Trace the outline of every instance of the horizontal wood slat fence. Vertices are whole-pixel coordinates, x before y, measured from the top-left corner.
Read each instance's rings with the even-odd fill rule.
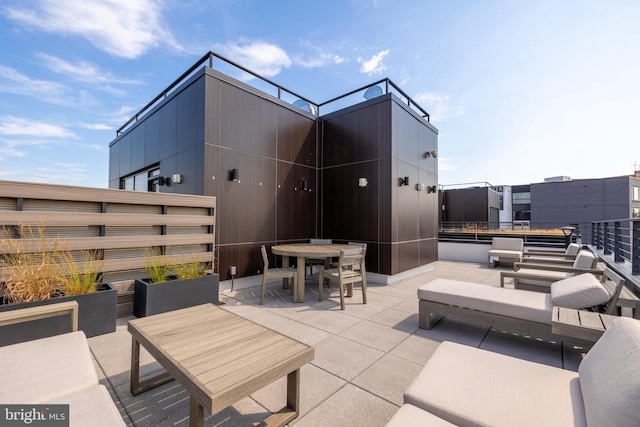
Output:
[[[6,256],[9,247],[27,251],[39,250],[52,251],[58,246],[79,256],[84,251],[90,251],[100,260],[103,282],[110,282],[118,288],[120,303],[130,304],[134,278],[149,277],[145,270],[150,253],[170,264],[196,261],[206,263],[208,269],[216,271],[215,246],[215,197],[161,193],[155,193],[6,181],[0,181],[0,257]],[[21,235],[20,227],[34,230],[30,235]],[[0,265],[0,281],[4,275]],[[128,311],[128,306],[122,309]]]

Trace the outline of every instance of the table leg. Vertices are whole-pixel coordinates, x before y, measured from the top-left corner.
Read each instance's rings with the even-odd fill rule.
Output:
[[[190,401],[189,405],[190,409],[189,416],[189,427],[200,427],[204,426],[204,409],[201,404],[197,401],[193,395],[190,396]]]
[[[289,258],[288,256],[284,256],[282,257],[283,263],[283,267],[285,268],[289,267]],[[287,278],[283,278],[283,289],[289,289],[289,279]]]
[[[294,301],[296,302],[303,303],[305,294],[305,257],[297,256],[297,278],[296,280],[297,284],[296,288],[298,289],[294,293]]]
[[[287,406],[292,409],[295,413],[296,418],[299,414],[300,398],[300,369],[298,369],[293,372],[289,373],[287,377]]]
[[[158,375],[143,381],[140,381],[140,343],[132,334],[131,364],[130,379],[130,390],[132,395],[137,395],[143,392],[173,380],[173,377],[167,372]]]

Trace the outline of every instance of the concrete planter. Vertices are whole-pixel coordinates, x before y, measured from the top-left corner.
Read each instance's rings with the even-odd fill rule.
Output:
[[[133,312],[136,317],[143,317],[206,303],[218,304],[219,282],[219,277],[216,273],[202,277],[193,279],[179,279],[156,283],[150,283],[144,280],[136,279],[134,287],[134,305]]]
[[[52,298],[47,300],[22,303],[0,304],[0,312],[69,301],[78,301],[78,328],[86,333],[87,338],[116,331],[116,311],[117,291],[109,283],[98,285],[98,291],[87,294]],[[38,320],[26,323],[4,326],[0,335],[0,346],[56,335],[62,333],[69,332],[69,319],[65,316]]]

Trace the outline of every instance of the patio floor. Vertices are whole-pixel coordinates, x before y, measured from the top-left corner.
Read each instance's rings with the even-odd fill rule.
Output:
[[[315,359],[301,369],[301,414],[291,425],[300,426],[384,426],[402,404],[402,394],[430,357],[441,341],[448,340],[566,369],[577,370],[583,351],[566,343],[548,341],[444,319],[431,330],[418,329],[418,302],[415,289],[435,278],[450,278],[499,287],[499,268],[490,269],[480,264],[445,261],[437,261],[432,271],[386,286],[370,284],[368,288],[368,304],[363,305],[359,287],[355,289],[353,298],[347,299],[346,310],[341,312],[337,287],[333,287],[329,299],[318,302],[317,275],[308,277],[304,303],[293,303],[289,290],[281,290],[281,280],[269,283],[264,306],[259,305],[259,275],[252,279],[256,285],[245,281],[244,288],[221,293],[222,308],[315,347]],[[133,397],[129,391],[131,335],[126,331],[129,318],[119,318],[116,332],[88,339],[102,381],[109,389],[127,424],[135,426],[188,426],[189,397],[185,390],[175,381]],[[286,382],[283,378],[216,414],[206,414],[206,426],[246,426],[256,424],[285,405]],[[141,374],[151,375],[162,369],[143,349]]]

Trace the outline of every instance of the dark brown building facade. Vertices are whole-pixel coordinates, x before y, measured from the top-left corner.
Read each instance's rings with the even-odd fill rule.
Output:
[[[258,274],[263,269],[259,246],[306,241],[313,237],[330,238],[337,242],[358,241],[367,243],[367,270],[385,275],[394,275],[437,260],[437,224],[438,220],[437,183],[437,160],[426,152],[437,153],[437,129],[394,94],[388,93],[323,116],[316,116],[205,65],[136,120],[110,143],[109,187],[215,196],[217,201],[216,224],[217,270],[222,280],[229,279],[229,267],[236,266],[238,277]]]

